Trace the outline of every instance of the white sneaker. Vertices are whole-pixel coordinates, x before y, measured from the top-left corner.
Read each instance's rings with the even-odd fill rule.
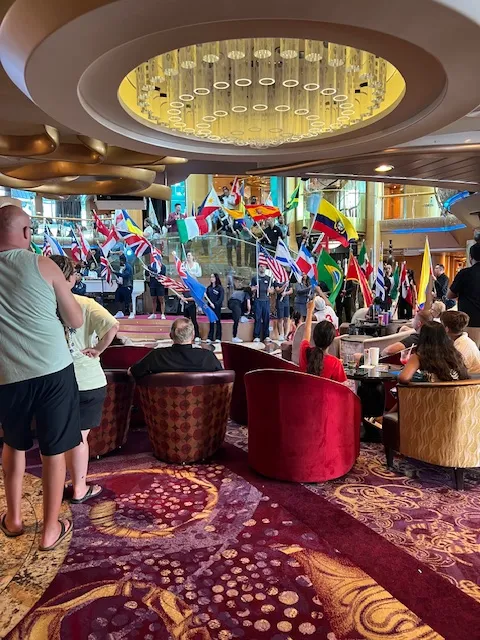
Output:
[[[272,338],[266,337],[264,341],[266,343],[268,343],[272,341],[271,339]]]
[[[196,343],[201,343],[201,339],[198,337],[196,337],[194,341]]]
[[[161,314],[161,318],[162,320],[166,320],[166,318],[165,314]]]
[[[243,341],[242,339],[238,337],[234,337],[233,339],[232,337],[232,342],[235,343],[242,343]],[[260,340],[256,339],[254,341],[258,340],[258,341]]]
[[[221,340],[220,339],[216,339],[215,342],[216,343],[221,343]]]
[[[278,339],[281,342],[285,341],[285,337],[284,335],[280,335]]]
[[[148,315],[148,319],[155,319],[157,318],[156,314],[152,313],[149,317]]]
[[[117,319],[120,319],[125,317],[124,313],[120,311],[119,312],[118,311],[114,317]]]
[[[208,339],[201,341],[207,344],[211,344],[212,341],[211,340],[207,338]]]
[[[259,343],[260,342],[260,338],[256,337],[258,338],[254,338],[253,342],[255,343]]]
[[[134,312],[133,312],[129,314],[128,318],[131,319],[135,319],[136,315]]]

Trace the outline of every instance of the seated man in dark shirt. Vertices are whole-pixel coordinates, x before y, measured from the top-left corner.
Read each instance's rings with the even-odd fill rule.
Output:
[[[193,348],[192,344],[194,340],[194,325],[188,318],[179,318],[171,325],[170,336],[174,344],[169,347],[155,349],[137,363],[130,368],[130,372],[136,380],[150,374],[169,372],[211,372],[221,370],[222,365],[211,350]]]
[[[402,332],[397,334],[399,339],[398,342],[388,345],[382,352],[381,356],[386,356],[395,354],[405,349],[412,347],[416,347],[418,343],[420,330],[423,325],[431,321],[432,317],[430,312],[426,310],[419,310],[413,319],[412,326],[416,333],[407,334],[402,337]]]

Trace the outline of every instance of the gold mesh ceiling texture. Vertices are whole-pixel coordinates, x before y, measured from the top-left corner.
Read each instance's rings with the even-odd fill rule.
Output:
[[[119,102],[134,118],[162,131],[211,142],[256,148],[265,148],[341,134],[348,130],[364,126],[390,112],[400,102],[405,90],[405,83],[399,71],[383,58],[352,47],[327,42],[290,38],[250,38],[188,46],[162,54],[143,63],[124,78],[119,89]]]

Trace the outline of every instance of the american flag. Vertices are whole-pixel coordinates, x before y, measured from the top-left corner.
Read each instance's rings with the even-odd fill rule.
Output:
[[[187,291],[187,287],[182,283],[167,276],[159,275],[156,279],[167,288],[171,289],[179,293],[183,293]]]
[[[289,282],[289,277],[287,272],[281,264],[275,259],[268,254],[266,250],[257,243],[258,251],[258,266],[263,265],[270,270],[275,281],[279,283]]]
[[[110,264],[107,258],[103,256],[101,256],[100,260],[102,269],[101,273],[101,277],[105,279],[110,286],[112,282],[112,272]]]
[[[90,246],[87,240],[86,240],[80,227],[77,224],[77,231],[79,239],[81,255],[83,260],[86,260],[91,250]]]
[[[52,254],[52,249],[50,245],[47,240],[45,240],[42,249],[42,255],[46,257],[50,257]]]

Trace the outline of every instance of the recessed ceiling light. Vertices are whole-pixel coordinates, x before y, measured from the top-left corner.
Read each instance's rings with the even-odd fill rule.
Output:
[[[379,173],[385,173],[391,171],[394,167],[393,165],[389,164],[381,164],[375,168],[375,171]]]

